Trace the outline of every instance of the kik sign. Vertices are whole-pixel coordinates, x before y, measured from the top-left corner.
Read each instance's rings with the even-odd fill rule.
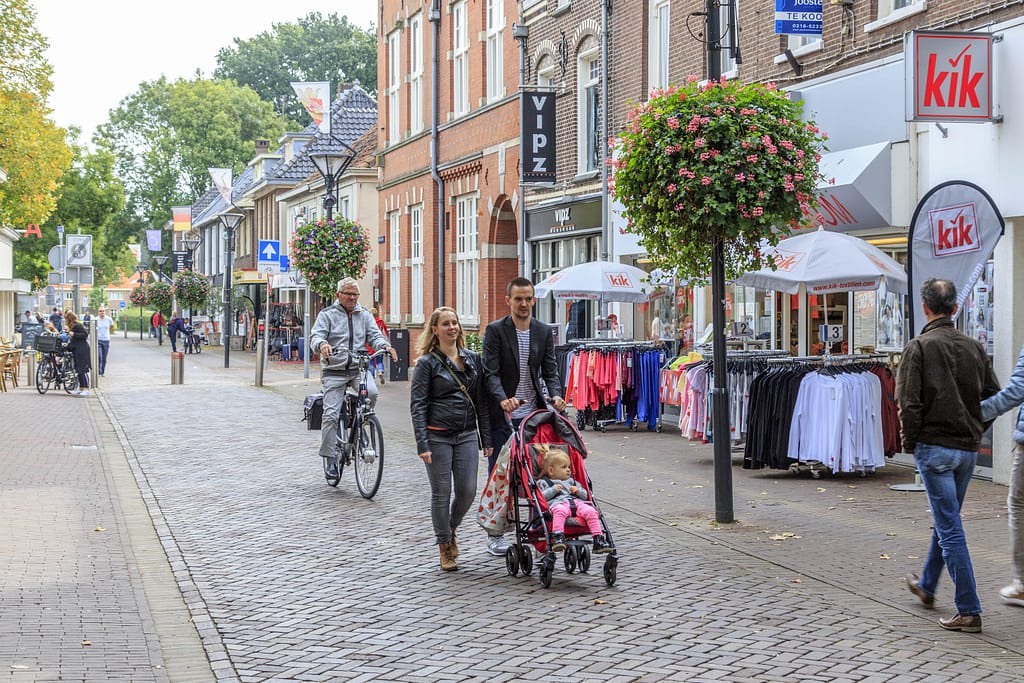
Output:
[[[554,183],[556,178],[555,171],[555,95],[551,92],[524,90],[521,94],[522,119],[521,124],[521,142],[524,153],[523,180],[529,183]]]
[[[937,258],[949,256],[981,249],[981,241],[977,226],[976,211],[973,202],[959,206],[945,207],[929,211],[928,215],[932,236],[933,255]]]
[[[776,266],[776,270],[786,272],[791,272],[802,262],[807,253],[776,248],[773,256]]]
[[[628,273],[624,272],[608,272],[604,274],[609,286],[613,288],[623,288],[632,289],[634,285],[633,284]]]
[[[913,32],[907,39],[906,60],[910,87],[908,107],[909,120],[928,121],[985,121],[993,118],[992,87],[992,35],[981,33]]]

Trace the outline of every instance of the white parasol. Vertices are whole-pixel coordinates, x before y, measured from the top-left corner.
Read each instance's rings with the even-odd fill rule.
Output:
[[[619,263],[604,261],[596,261],[572,266],[559,271],[535,285],[535,297],[544,299],[550,292],[556,300],[591,300],[609,302],[642,303],[648,301],[650,292],[655,287],[649,283],[649,274],[636,267]]]
[[[796,294],[803,284],[808,294],[824,294],[853,291],[876,290],[883,281],[889,291],[905,294],[907,290],[907,276],[902,266],[875,246],[854,236],[819,229],[813,232],[787,238],[770,250],[776,264],[776,270],[766,268],[743,274],[735,279],[735,284]]]

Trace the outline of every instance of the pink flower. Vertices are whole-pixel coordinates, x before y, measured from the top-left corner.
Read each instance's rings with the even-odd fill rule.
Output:
[[[702,138],[698,138],[694,141],[693,146],[696,148],[700,148],[705,146],[706,145],[706,141]]]
[[[667,120],[667,124],[669,128],[674,130],[679,128],[680,124],[677,118],[673,117]]]
[[[745,174],[741,172],[735,175],[735,179],[740,182],[745,182],[747,178]]]
[[[753,154],[746,156],[746,161],[750,163],[756,163],[758,160],[758,155],[754,154]]]
[[[677,187],[674,183],[670,183],[666,188],[669,193],[673,193],[676,191]]]
[[[701,180],[701,184],[705,186],[709,185],[713,182],[711,178],[707,176],[703,176]]]
[[[699,157],[701,161],[707,161],[710,157],[711,159],[711,154],[708,152],[702,152]]]

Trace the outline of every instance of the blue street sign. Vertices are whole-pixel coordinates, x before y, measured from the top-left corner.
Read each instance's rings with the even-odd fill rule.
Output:
[[[275,240],[259,240],[258,261],[262,263],[275,263],[279,261],[280,253],[280,242]]]
[[[775,34],[801,35],[822,35],[822,0],[776,0],[775,7]]]
[[[289,256],[283,253],[280,257],[280,272],[284,273],[289,272],[290,262]]]
[[[127,305],[126,301],[123,300],[119,302],[119,308],[122,310],[126,309]]]

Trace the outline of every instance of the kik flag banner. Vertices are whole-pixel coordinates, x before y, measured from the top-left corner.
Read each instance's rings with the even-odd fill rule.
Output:
[[[226,203],[231,205],[232,183],[232,172],[230,168],[208,168],[212,180],[215,186]]]
[[[957,304],[961,308],[982,272],[1004,230],[1004,220],[992,199],[982,188],[966,181],[948,181],[933,188],[918,202],[910,227],[908,257],[908,271],[910,290],[909,318],[912,337],[918,335],[926,323],[920,302],[920,288],[922,283],[931,278],[950,279],[956,286],[958,294]]]
[[[158,229],[156,230],[146,230],[147,242],[147,247],[150,252],[160,252],[162,249],[162,231]]]
[[[292,87],[303,106],[325,135],[330,135],[330,118],[329,114],[330,92],[330,82],[291,82]]]
[[[191,206],[174,206],[172,209],[173,232],[187,232],[191,230]]]

